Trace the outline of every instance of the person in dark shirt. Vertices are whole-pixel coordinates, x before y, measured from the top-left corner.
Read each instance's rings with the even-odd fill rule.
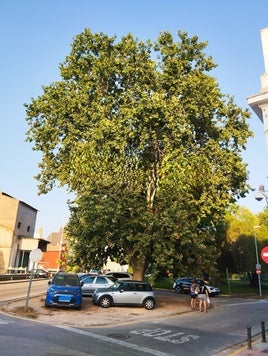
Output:
[[[202,312],[207,312],[207,299],[209,296],[207,288],[204,282],[202,280],[200,283],[200,288],[198,296],[199,300],[199,311]]]

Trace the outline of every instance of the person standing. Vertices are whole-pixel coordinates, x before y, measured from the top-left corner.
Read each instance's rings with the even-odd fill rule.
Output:
[[[205,281],[201,281],[200,283],[200,287],[198,296],[199,300],[199,308],[200,312],[207,312],[207,301],[209,296],[207,287],[206,286],[204,282]]]
[[[197,287],[194,280],[192,280],[192,282],[190,286],[190,299],[191,309],[195,310],[196,308],[196,299],[197,295],[196,290]]]

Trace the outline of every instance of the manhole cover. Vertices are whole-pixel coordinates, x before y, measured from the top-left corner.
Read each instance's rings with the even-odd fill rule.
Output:
[[[110,334],[106,336],[117,339],[126,339],[130,337],[129,335],[124,334],[120,334],[112,333],[114,334]]]

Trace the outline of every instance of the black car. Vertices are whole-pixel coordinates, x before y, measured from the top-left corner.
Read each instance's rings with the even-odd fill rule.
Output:
[[[34,270],[29,270],[31,271],[27,272],[33,275],[33,278],[48,278],[49,276],[49,272],[43,269],[32,269]]]
[[[201,281],[200,279],[188,277],[183,277],[175,280],[173,284],[173,289],[178,293],[182,294],[186,294],[190,293],[190,287],[193,280],[194,280],[197,285],[199,285]],[[220,292],[219,288],[210,285],[203,281],[206,286],[209,294],[209,296],[213,297],[218,295],[221,293]]]
[[[173,288],[176,292],[181,294],[185,293],[185,294],[189,293],[191,284],[193,279],[189,277],[183,277],[175,280],[173,284]]]

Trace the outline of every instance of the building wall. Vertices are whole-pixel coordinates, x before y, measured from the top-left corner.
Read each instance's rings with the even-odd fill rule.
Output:
[[[12,253],[13,232],[10,228],[0,225],[0,273],[5,273],[5,269],[9,266],[9,260]]]
[[[34,236],[37,212],[38,211],[32,208],[28,205],[22,202],[19,202],[16,219],[15,228],[15,235],[17,236],[30,237],[32,238]]]
[[[10,229],[11,230],[15,230],[15,226],[19,201],[6,194],[2,192],[1,191],[0,200],[0,225],[5,226],[5,227]]]
[[[37,210],[29,205],[5,193],[0,192],[0,273],[5,273],[10,268],[20,267],[20,264],[23,259],[25,264],[28,260],[27,256],[32,248],[34,246],[38,246],[38,240],[34,239],[34,233],[37,214]],[[22,259],[22,255],[26,255],[26,257]],[[32,241],[27,241],[29,239]]]
[[[48,251],[46,252],[43,253],[42,261],[41,259],[38,263],[38,268],[43,268],[49,271],[57,271],[59,268],[58,262],[59,258],[59,251]]]
[[[51,232],[48,237],[49,244],[47,246],[46,252],[43,253],[43,258],[39,261],[38,266],[39,268],[43,268],[49,270],[47,271],[53,272],[57,271],[60,269],[64,268],[61,262],[60,261],[64,262],[64,254],[66,250],[66,242],[64,238],[64,228],[59,228],[61,229],[57,232]]]

